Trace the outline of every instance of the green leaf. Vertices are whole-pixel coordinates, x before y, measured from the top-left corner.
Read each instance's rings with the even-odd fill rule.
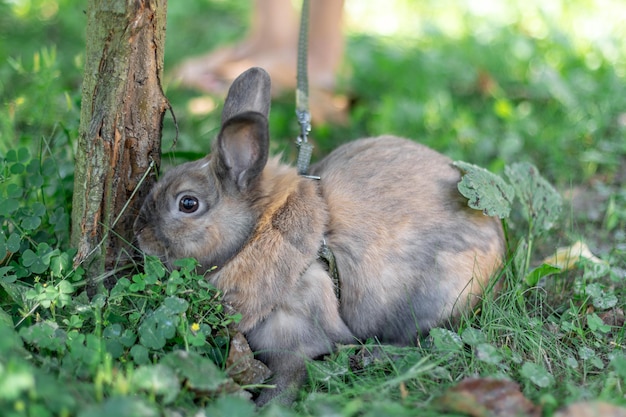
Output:
[[[150,358],[148,349],[141,345],[137,344],[132,346],[130,350],[134,362],[139,365],[146,364],[150,364]]]
[[[179,319],[178,317],[172,317],[165,315],[161,312],[155,312],[143,321],[138,330],[139,330],[140,340],[141,344],[150,349],[160,349],[164,347],[168,339],[174,337]]]
[[[187,380],[187,384],[191,389],[208,392],[216,392],[228,379],[222,370],[210,360],[196,353],[183,351],[178,350],[167,355],[161,360],[162,364],[166,365],[175,370],[183,378]]]
[[[595,350],[587,346],[579,347],[578,352],[580,359],[587,361],[594,366],[599,369],[603,369],[604,365],[603,365],[602,360],[598,355]]]
[[[60,353],[65,352],[65,343],[67,335],[63,330],[59,328],[58,324],[50,321],[43,321],[26,328],[22,328],[19,333],[22,338],[28,343],[37,347],[40,349],[46,349]]]
[[[0,215],[7,216],[9,216],[16,211],[19,207],[19,203],[17,200],[10,198],[6,198],[8,199],[2,199],[2,201],[0,201]]]
[[[205,415],[213,417],[251,417],[257,415],[256,408],[252,402],[238,396],[221,396],[214,402],[205,409]],[[271,412],[266,415],[276,416],[277,412]]]
[[[55,162],[52,158],[48,158],[43,161],[41,168],[41,171],[44,176],[49,177],[50,177],[55,174],[57,170]]]
[[[9,252],[15,253],[19,251],[21,243],[21,239],[19,235],[16,233],[11,233],[8,240],[7,241],[6,246]]]
[[[551,265],[547,264],[543,264],[536,268],[531,271],[526,275],[525,280],[528,286],[536,286],[539,281],[543,278],[561,272],[561,268]]]
[[[100,294],[96,294],[92,299],[91,298],[90,305],[93,309],[100,310],[105,306],[107,300],[104,294]]]
[[[596,351],[587,346],[582,346],[578,348],[578,355],[582,360],[586,361],[597,356]]]
[[[59,249],[53,250],[47,243],[40,243],[37,248],[37,254],[30,249],[27,249],[22,255],[21,262],[23,266],[29,268],[32,273],[40,274],[46,271],[50,264],[51,257],[60,253]]]
[[[153,256],[146,256],[145,259],[145,267],[144,265],[146,275],[147,275],[161,279],[165,276],[166,270],[161,261],[157,257]]]
[[[34,189],[39,189],[43,186],[44,181],[43,177],[40,174],[36,173],[32,173],[31,175],[27,177],[27,184],[31,187],[36,188]]]
[[[41,170],[41,165],[39,160],[38,159],[34,159],[29,162],[29,163],[27,167],[28,172],[31,174],[39,174]]]
[[[0,282],[0,284],[2,287],[16,304],[25,309],[30,310],[36,303],[31,300],[27,299],[27,292],[31,289],[29,287],[19,281],[15,282]]]
[[[10,173],[14,175],[18,175],[22,174],[25,170],[25,166],[23,164],[19,163],[15,163],[11,165],[10,169]]]
[[[520,371],[521,376],[533,383],[535,385],[541,388],[545,388],[549,387],[553,385],[555,381],[553,376],[541,365],[529,362],[525,362]]]
[[[492,345],[487,343],[482,343],[476,346],[476,357],[482,362],[491,364],[496,365],[500,363],[503,359],[503,355],[500,353],[499,349]]]
[[[183,258],[175,261],[174,262],[174,266],[175,266],[180,269],[183,273],[188,273],[194,270],[198,264],[197,260],[193,258]]]
[[[143,398],[126,396],[124,397],[111,397],[104,402],[93,406],[84,408],[78,415],[78,417],[109,417],[113,416],[118,417],[158,417],[162,415],[155,406],[146,402]]]
[[[514,196],[514,189],[509,185],[500,177],[490,172],[483,168],[461,161],[455,161],[453,164],[463,171],[463,176],[457,187],[461,194],[468,199],[468,204],[472,209],[482,210],[484,214],[501,218],[506,218],[510,215],[511,206]]]
[[[132,284],[129,285],[129,290],[133,292],[139,292],[145,290],[145,286],[144,277],[142,274],[136,274],[132,276]]]
[[[7,162],[16,162],[17,160],[17,151],[13,149],[12,149],[7,152],[6,157],[5,157]]]
[[[135,343],[137,338],[135,333],[129,329],[124,329],[122,325],[118,323],[108,325],[104,330],[103,335],[107,350],[113,358],[120,358],[125,352],[126,348],[132,347]]]
[[[172,295],[176,294],[177,291],[179,286],[180,285],[184,284],[184,280],[181,278],[180,273],[178,270],[173,270],[175,271],[172,271],[166,283],[166,294],[171,296]]]
[[[141,366],[132,374],[131,385],[135,388],[144,390],[156,395],[162,396],[162,403],[168,404],[175,400],[180,390],[180,382],[177,377],[175,372],[169,367],[161,364]]]
[[[462,341],[467,344],[471,346],[475,346],[481,343],[486,343],[486,338],[481,330],[469,327],[462,332],[461,337]]]
[[[0,282],[3,283],[12,283],[16,281],[18,277],[14,274],[9,273],[15,269],[11,266],[7,266],[5,267],[0,267]]]
[[[39,258],[31,249],[27,249],[22,255],[21,262],[22,260],[22,265],[26,266],[24,267],[29,267],[39,260]]]
[[[577,359],[572,356],[568,356],[567,358],[566,356],[565,362],[570,368],[574,369],[578,369],[579,365]]]
[[[118,298],[122,298],[127,293],[127,289],[131,284],[129,280],[125,277],[121,277],[123,278],[118,279],[113,288],[111,289],[109,299],[110,302]]]
[[[79,329],[83,326],[84,320],[77,315],[73,314],[74,315],[71,315],[69,319],[64,319],[63,322],[69,329]]]
[[[611,361],[610,364],[615,370],[618,375],[625,381],[626,381],[626,357],[623,353],[619,353],[621,354],[617,354]]]
[[[586,281],[590,281],[599,279],[605,276],[610,274],[611,268],[608,263],[602,262],[583,261],[584,266],[583,279]]]
[[[162,305],[145,319],[139,327],[139,334],[141,344],[150,349],[160,349],[164,347],[167,340],[175,336],[177,327],[180,320],[180,315],[186,311],[189,305],[187,301],[176,297],[169,297],[164,300]]]
[[[15,198],[19,200],[24,192],[24,190],[19,185],[15,184],[8,184],[6,188],[7,196],[9,198]]]
[[[26,163],[31,157],[29,149],[24,147],[22,147],[17,150],[17,161],[18,161],[22,163]]]
[[[16,184],[8,184],[6,188],[7,197],[10,198],[19,200],[22,197],[23,191],[22,187],[21,187]]]
[[[600,283],[592,283],[585,286],[585,291],[586,295],[590,296],[592,300],[592,304],[597,308],[601,310],[605,310],[613,307],[617,305],[618,299],[612,290],[605,291]]]
[[[13,320],[9,314],[5,312],[1,307],[0,309],[0,328],[4,327],[8,327],[12,329],[14,325]],[[0,343],[1,345],[1,340]]]
[[[132,347],[135,343],[137,339],[137,335],[136,334],[133,330],[129,329],[125,329],[122,333],[119,338],[120,343],[127,348]]]
[[[505,172],[515,191],[515,193],[522,205],[522,212],[531,227],[531,233],[535,234],[539,234],[550,230],[558,220],[560,216],[562,203],[561,197],[558,193],[540,174],[536,167],[528,163],[518,163],[505,167]]]
[[[75,330],[73,330],[67,333],[67,340],[66,344],[68,349],[71,354],[64,357],[64,365],[67,366],[70,364],[77,368],[82,368],[86,366],[89,369],[95,370],[101,360],[104,347],[105,341],[93,334],[86,334],[86,335]]]
[[[185,300],[181,298],[175,297],[167,297],[164,301],[164,306],[173,314],[181,314],[185,312],[189,307],[189,303]]]
[[[71,294],[74,292],[74,288],[72,284],[67,280],[61,280],[57,285],[57,286],[59,293],[64,294]]]
[[[439,328],[435,328],[430,330],[430,335],[436,348],[440,350],[447,351],[461,351],[463,348],[463,342],[458,334],[447,329]]]
[[[36,202],[32,204],[31,209],[32,214],[35,216],[41,217],[45,215],[46,211],[46,209],[45,205],[39,202]]]
[[[587,324],[590,330],[594,332],[607,333],[611,331],[611,326],[605,324],[603,320],[595,313],[587,314]]]
[[[72,268],[72,259],[68,252],[63,252],[57,256],[53,256],[50,261],[50,272],[53,277],[58,278],[63,278]]]
[[[69,226],[69,216],[63,207],[57,207],[49,216],[49,223],[55,226],[53,231],[58,233],[66,231]]]
[[[24,230],[29,231],[37,229],[41,224],[41,218],[38,216],[26,216],[22,219],[21,224],[21,226]]]
[[[23,341],[14,327],[13,317],[4,310],[0,308],[0,394],[0,399],[4,397],[5,392],[2,386],[6,380],[7,374],[11,372],[11,363],[15,364],[20,358],[32,360],[32,352],[28,352],[24,347]]]

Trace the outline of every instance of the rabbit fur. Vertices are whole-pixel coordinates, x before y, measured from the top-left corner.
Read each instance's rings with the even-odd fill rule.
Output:
[[[133,226],[141,249],[147,254],[160,256],[170,268],[175,259],[195,256],[210,282],[223,292],[225,302],[243,315],[239,327],[260,359],[270,367],[276,389],[264,389],[256,401],[261,405],[279,395],[284,403],[290,401],[306,376],[305,361],[333,351],[336,345],[374,337],[385,343],[410,345],[434,326],[445,325],[473,306],[501,264],[505,249],[501,222],[469,207],[456,188],[461,175],[448,158],[413,141],[391,136],[362,139],[343,145],[311,168],[311,174],[321,176],[320,182],[297,175],[296,169],[268,156],[269,138],[270,79],[264,70],[254,67],[238,77],[229,90],[222,116],[222,126],[211,153],[199,161],[186,163],[169,170],[150,191]],[[325,263],[318,258],[318,250],[324,241],[334,253],[339,274],[341,295],[339,299]]]

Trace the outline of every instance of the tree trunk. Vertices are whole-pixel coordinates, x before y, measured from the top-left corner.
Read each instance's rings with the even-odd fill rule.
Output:
[[[82,265],[90,284],[103,282],[106,272],[111,272],[120,264],[126,263],[133,253],[132,224],[141,204],[154,180],[154,175],[160,164],[161,131],[163,118],[169,104],[162,91],[160,83],[163,65],[167,0],[90,0],[87,12],[86,50],[80,127],[76,161],[73,201],[71,243],[78,251],[74,261],[75,266]],[[147,171],[152,172],[141,182]]]

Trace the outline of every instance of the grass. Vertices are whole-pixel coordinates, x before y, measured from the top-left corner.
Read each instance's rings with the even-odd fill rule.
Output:
[[[224,374],[230,324],[238,318],[221,310],[214,291],[191,272],[192,263],[182,263],[180,271],[170,273],[149,259],[144,270],[129,270],[109,295],[86,299],[82,270],[72,268],[68,238],[73,172],[73,151],[77,139],[85,16],[70,0],[18,0],[0,3],[0,255],[0,402],[4,416],[70,416],[191,414],[201,410],[207,415],[328,415],[351,416],[386,415],[462,415],[467,406],[446,404],[442,396],[467,377],[494,378],[518,382],[522,394],[547,414],[576,401],[602,400],[625,406],[626,358],[623,345],[626,266],[626,193],[622,186],[626,173],[626,50],[621,40],[625,30],[619,19],[625,10],[620,1],[553,1],[548,8],[539,1],[510,1],[483,10],[471,2],[397,0],[379,16],[386,24],[367,19],[381,7],[380,2],[347,2],[351,17],[341,90],[353,103],[346,126],[314,125],[317,158],[344,141],[385,132],[412,137],[458,160],[471,161],[510,181],[507,171],[521,162],[534,164],[565,202],[555,221],[528,223],[530,205],[518,200],[507,223],[511,255],[501,277],[503,291],[488,294],[479,311],[463,319],[458,330],[437,329],[416,348],[380,347],[373,339],[360,346],[346,346],[330,357],[310,364],[310,380],[293,409],[255,410]],[[166,54],[166,73],[186,57],[237,39],[245,29],[249,11],[246,3],[201,0],[169,3]],[[164,125],[164,149],[169,161],[203,155],[219,126],[219,111],[203,115],[189,111],[188,102],[202,94],[170,87],[165,90],[176,112],[182,134],[175,150],[170,149],[175,130],[170,119]],[[291,95],[276,99],[270,121],[275,150],[291,157],[296,128]],[[585,241],[597,259],[582,259],[561,273],[543,266],[540,260],[577,241]],[[550,186],[531,184],[532,196],[550,192]],[[180,349],[190,352],[185,358],[175,352]]]

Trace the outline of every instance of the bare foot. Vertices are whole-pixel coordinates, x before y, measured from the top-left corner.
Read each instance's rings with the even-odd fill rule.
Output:
[[[296,70],[295,42],[291,45],[282,45],[278,47],[271,45],[263,45],[260,41],[248,40],[235,45],[218,49],[206,55],[186,60],[174,70],[173,77],[174,82],[182,86],[197,89],[208,93],[221,95],[225,94],[232,81],[241,73],[253,66],[258,66],[264,68],[272,78],[273,95],[278,95],[285,91],[295,88]]]

